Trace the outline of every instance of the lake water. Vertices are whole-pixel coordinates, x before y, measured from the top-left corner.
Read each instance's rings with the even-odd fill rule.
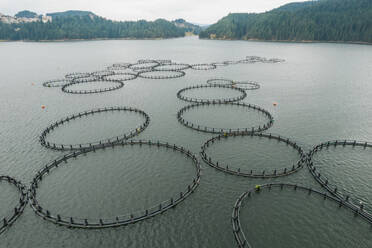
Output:
[[[144,110],[151,118],[149,127],[135,138],[173,143],[186,147],[197,155],[203,143],[214,135],[188,129],[176,121],[176,111],[189,104],[176,98],[177,91],[185,87],[205,83],[209,78],[222,77],[240,81],[250,79],[261,83],[260,90],[247,91],[248,96],[242,102],[258,105],[268,110],[274,117],[274,125],[267,131],[289,137],[308,150],[314,145],[328,140],[341,139],[372,141],[372,46],[341,44],[310,44],[199,40],[193,36],[179,39],[138,41],[126,40],[36,43],[14,42],[0,43],[0,135],[0,174],[12,176],[28,185],[37,171],[50,161],[64,154],[44,148],[37,139],[47,126],[69,115],[96,108],[111,106],[130,106]],[[37,216],[29,206],[13,226],[0,236],[0,247],[235,247],[231,223],[232,207],[241,193],[259,184],[274,182],[296,183],[320,189],[306,167],[291,176],[270,180],[241,178],[218,171],[201,162],[202,170],[201,183],[195,192],[177,207],[146,221],[123,227],[100,230],[71,229],[53,224]],[[119,149],[99,151],[73,160],[50,173],[40,184],[38,191],[38,202],[53,213],[94,218],[115,216],[147,208],[176,195],[192,182],[195,172],[193,165],[185,156],[163,149],[133,146]],[[241,219],[246,235],[253,247],[372,247],[372,227],[337,204],[306,193],[276,190],[257,195],[243,204]],[[283,58],[287,62],[274,64],[261,63],[232,65],[208,71],[186,70],[186,77],[167,80],[138,79],[127,81],[121,90],[91,95],[76,95],[63,93],[59,88],[46,88],[41,85],[46,80],[62,78],[66,73],[99,71],[117,62],[135,62],[139,59],[169,59],[182,63],[205,63],[242,59],[248,55]],[[370,208],[372,204],[372,162],[371,150],[340,148],[320,151],[314,158],[321,171],[345,192],[353,194]],[[249,138],[238,138],[214,144],[207,152],[223,162],[249,169],[289,167],[299,159],[293,149],[272,140]],[[77,120],[57,129],[48,138],[58,143],[83,143],[120,135],[136,127],[144,120],[133,113],[113,113],[98,114]],[[264,124],[267,120],[257,112],[236,107],[210,107],[189,110],[184,117],[189,121],[213,127],[248,127]],[[0,216],[11,212],[18,198],[16,190],[6,183],[0,183]],[[219,98],[237,96],[234,92],[200,89],[184,93],[189,97]]]

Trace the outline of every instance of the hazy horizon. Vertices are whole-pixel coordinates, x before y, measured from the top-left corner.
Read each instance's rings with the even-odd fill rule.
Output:
[[[42,14],[72,10],[77,10],[90,11],[100,16],[117,21],[134,21],[143,19],[151,21],[160,18],[171,20],[182,18],[192,23],[205,24],[212,24],[230,13],[244,12],[251,13],[265,12],[291,2],[302,2],[304,1],[284,0],[267,0],[264,2],[261,0],[252,0],[248,1],[240,0],[223,1],[219,0],[206,0],[202,1],[192,0],[185,1],[157,0],[148,1],[144,0],[136,0],[125,2],[118,0],[106,0],[105,2],[94,0],[90,1],[78,0],[67,0],[63,1],[51,0],[16,0],[0,0],[1,6],[7,6],[0,9],[0,13],[13,16],[20,11],[27,10]]]

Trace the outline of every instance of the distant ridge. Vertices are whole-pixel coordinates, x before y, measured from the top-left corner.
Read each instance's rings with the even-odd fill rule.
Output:
[[[48,16],[55,17],[65,17],[86,16],[93,15],[91,16],[96,16],[93,12],[89,11],[71,10],[67,10],[69,11],[59,12],[49,13],[45,14]]]
[[[229,39],[252,40],[296,41],[321,41],[344,42],[359,42],[372,43],[372,0],[320,0],[288,4],[264,13],[258,14],[240,13],[230,14],[200,33],[199,37],[206,39]]]
[[[295,2],[284,5],[278,8],[273,9],[272,11],[291,11],[293,12],[298,11],[305,8],[310,7],[317,1],[307,1],[305,2]]]
[[[135,21],[113,21],[99,16],[90,11],[70,10],[69,11],[49,13],[45,16],[39,16],[35,13],[30,11],[22,11],[17,14],[20,17],[15,17],[0,15],[0,40],[31,40],[35,41],[46,40],[64,40],[97,39],[157,39],[181,37],[185,36],[186,32],[197,34],[202,30],[199,26],[189,23],[182,19],[178,19],[172,22],[162,19],[158,19],[154,21],[147,21],[143,20]]]
[[[183,19],[177,19],[171,22],[178,26],[176,27],[184,28],[186,32],[189,32],[194,34],[197,35],[201,32],[202,28],[200,26],[187,22]]]
[[[20,18],[34,18],[38,16],[37,13],[26,10],[22,11],[21,11],[16,14],[15,17]]]

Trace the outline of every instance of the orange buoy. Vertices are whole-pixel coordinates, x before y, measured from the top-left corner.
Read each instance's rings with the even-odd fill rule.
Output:
[[[45,105],[41,105],[41,108],[44,109],[47,107]]]
[[[273,102],[273,106],[277,106],[279,104],[277,102]]]

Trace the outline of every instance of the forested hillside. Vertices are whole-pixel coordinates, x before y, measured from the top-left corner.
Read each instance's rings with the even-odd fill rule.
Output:
[[[240,39],[247,40],[252,39],[294,41],[333,41],[356,42],[372,42],[372,0],[319,0],[310,2],[294,3],[288,4],[268,12],[257,14],[240,13],[230,14],[200,33],[200,38],[215,39]]]
[[[133,21],[119,22],[112,21],[95,15],[91,12],[79,11],[69,11],[65,12],[46,14],[52,17],[52,21],[45,22],[19,23],[13,23],[9,24],[0,22],[0,40],[51,40],[74,39],[116,38],[134,38],[138,39],[153,38],[164,38],[181,37],[185,35],[185,30],[176,26],[172,23],[163,19],[159,19],[152,22],[142,20],[134,22]]]

